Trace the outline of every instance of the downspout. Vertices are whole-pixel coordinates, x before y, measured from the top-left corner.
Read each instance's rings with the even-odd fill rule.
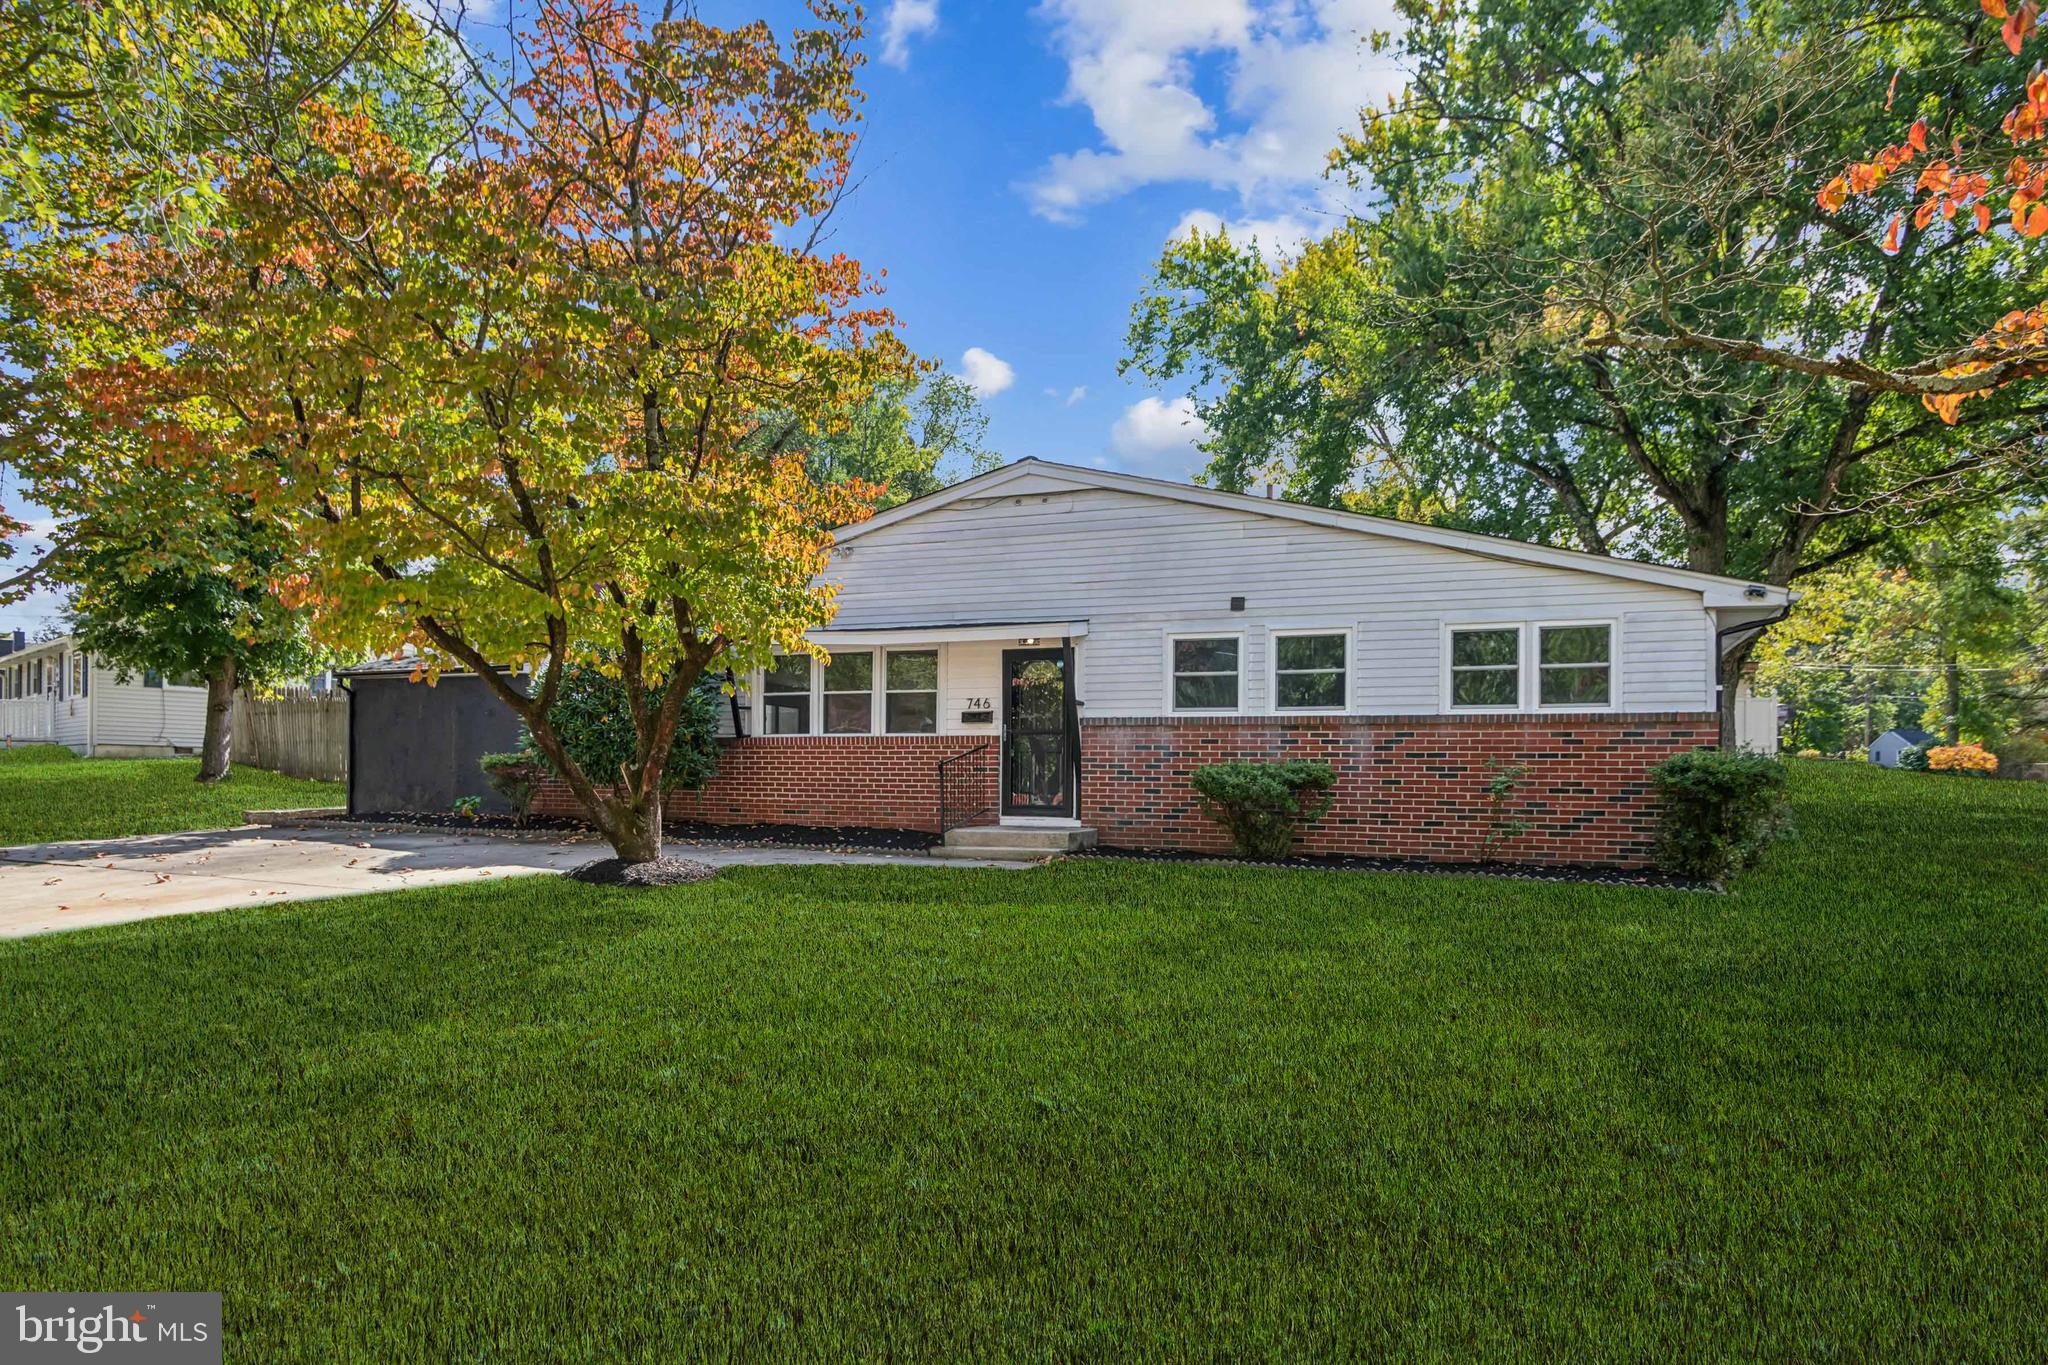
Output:
[[[356,744],[356,709],[354,692],[350,678],[336,675],[336,684],[349,698],[346,747],[347,789],[345,801],[347,813],[352,816],[357,813],[354,797],[354,780],[357,773]]]
[[[735,739],[742,739],[746,737],[743,730],[741,709],[738,699],[738,685],[735,671],[729,668],[725,670],[725,675],[733,690],[729,694],[730,709]]]

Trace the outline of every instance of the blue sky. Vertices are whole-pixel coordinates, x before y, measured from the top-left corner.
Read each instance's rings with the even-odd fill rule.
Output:
[[[1129,313],[1166,241],[1192,221],[1212,230],[1219,222],[1276,250],[1327,229],[1349,203],[1346,188],[1321,177],[1324,157],[1364,104],[1382,102],[1399,80],[1362,40],[1394,23],[1390,0],[870,0],[862,183],[837,216],[832,246],[888,273],[888,296],[912,348],[982,387],[995,450],[1182,478],[1202,464],[1184,398],[1118,377]],[[724,24],[762,16],[784,32],[804,16],[796,0],[702,0],[705,18]],[[34,627],[55,611],[52,597],[0,609],[0,627]]]

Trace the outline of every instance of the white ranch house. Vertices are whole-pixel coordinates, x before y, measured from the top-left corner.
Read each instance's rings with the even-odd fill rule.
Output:
[[[1393,857],[1637,864],[1648,860],[1656,805],[1647,769],[1671,754],[1716,743],[1719,642],[1782,614],[1791,598],[1783,587],[1079,467],[1027,459],[885,512],[840,534],[828,576],[840,585],[837,618],[812,636],[832,661],[797,657],[742,681],[720,774],[704,792],[671,801],[672,817],[712,822],[922,828],[966,848],[1035,839],[1204,850],[1224,844],[1187,782],[1193,767],[1227,758],[1318,757],[1338,769],[1336,805],[1308,837],[1307,851]],[[1527,828],[1508,849],[1489,842],[1488,784],[1508,768],[1522,772],[1510,804]],[[1751,724],[1775,718],[1769,704],[1740,708]]]
[[[121,673],[79,649],[68,636],[22,646],[0,655],[0,747],[39,743],[60,743],[87,757],[142,757],[197,753],[203,735],[206,688],[185,685],[152,672]]]

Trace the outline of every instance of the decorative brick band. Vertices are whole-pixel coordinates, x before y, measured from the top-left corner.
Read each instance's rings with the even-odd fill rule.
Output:
[[[724,741],[718,773],[702,791],[671,793],[663,812],[669,821],[723,824],[779,824],[937,831],[939,805],[938,764],[988,744],[979,756],[949,768],[947,800],[958,810],[993,807],[996,797],[996,750],[986,737],[971,736],[773,736]],[[565,784],[545,783],[534,809],[539,813],[579,817],[581,812]],[[995,815],[985,812],[977,822],[993,822]]]
[[[1314,759],[1330,763],[1338,776],[1332,807],[1302,840],[1301,852],[1455,861],[1487,860],[1641,866],[1651,862],[1658,803],[1647,772],[1668,756],[1717,743],[1719,719],[1710,713],[1603,714],[1349,717],[1187,717],[1086,721],[1082,740],[1081,817],[1108,846],[1226,852],[1230,844],[1224,831],[1202,811],[1188,780],[1197,766],[1236,760]],[[1504,769],[1526,769],[1496,809],[1486,789]]]

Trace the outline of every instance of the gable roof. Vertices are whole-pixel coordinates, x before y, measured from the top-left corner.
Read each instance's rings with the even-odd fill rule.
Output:
[[[1908,727],[1896,727],[1877,737],[1873,744],[1895,736],[1905,740],[1910,745],[1921,745],[1936,737],[1932,734],[1921,729]]]
[[[1009,465],[902,504],[836,533],[841,545],[881,529],[960,502],[1018,492],[1048,492],[1102,489],[1276,518],[1434,546],[1501,560],[1564,569],[1700,592],[1708,607],[1782,607],[1795,599],[1790,590],[1758,582],[1648,562],[1539,545],[1528,542],[1383,517],[1221,491],[1166,480],[1025,457]]]

